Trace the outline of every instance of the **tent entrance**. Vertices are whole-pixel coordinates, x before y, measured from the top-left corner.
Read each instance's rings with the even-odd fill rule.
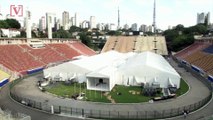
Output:
[[[109,78],[103,78],[91,77],[87,77],[87,89],[91,90],[104,91],[110,91],[109,86]]]

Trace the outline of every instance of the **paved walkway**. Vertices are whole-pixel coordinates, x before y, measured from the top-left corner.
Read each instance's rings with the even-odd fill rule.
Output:
[[[8,110],[12,112],[13,113],[23,113],[27,115],[31,116],[31,120],[80,120],[80,118],[73,118],[60,116],[46,113],[45,112],[33,109],[30,108],[20,104],[12,100],[9,95],[9,84],[7,84],[7,85],[3,87],[0,91],[0,107],[4,110]]]
[[[104,104],[88,102],[72,100],[73,99],[62,99],[49,94],[44,93],[40,91],[36,85],[37,80],[38,80],[43,77],[42,76],[41,74],[26,79],[22,81],[14,87],[13,92],[14,92],[18,95],[31,99],[42,102],[46,102],[46,104],[51,105],[65,106],[69,107],[78,108],[83,108],[95,110],[116,111],[156,111],[169,110],[177,108],[191,104],[195,103],[201,100],[207,96],[209,95],[209,91],[207,87],[201,82],[194,77],[188,72],[186,72],[183,68],[179,68],[175,62],[171,61],[171,63],[175,68],[181,75],[184,80],[188,83],[191,89],[188,93],[180,97],[174,99],[170,99],[170,100],[151,103],[145,103],[125,104]],[[191,115],[196,119],[201,117],[203,117],[197,114],[195,115]],[[207,112],[208,115],[212,113],[211,111]]]

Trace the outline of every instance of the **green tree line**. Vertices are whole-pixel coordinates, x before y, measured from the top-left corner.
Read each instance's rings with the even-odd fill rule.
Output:
[[[13,28],[20,29],[21,27],[20,23],[15,19],[8,19],[4,20],[0,20],[0,28],[6,28],[4,29]]]
[[[176,52],[192,44],[193,42],[194,44],[195,38],[194,40],[194,35],[204,35],[208,33],[207,26],[204,24],[198,24],[194,26],[186,27],[184,27],[184,26],[180,24],[178,25],[172,29],[171,29],[164,31],[163,35],[165,36],[169,52],[170,51],[174,51]]]

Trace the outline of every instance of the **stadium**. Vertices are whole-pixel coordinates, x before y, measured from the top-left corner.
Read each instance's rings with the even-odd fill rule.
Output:
[[[8,39],[4,38],[0,40],[1,64],[1,87],[11,81],[13,86],[9,92],[13,99],[22,104],[54,114],[63,115],[94,118],[146,119],[151,119],[171,117],[181,115],[181,111],[187,109],[190,113],[204,105],[211,99],[211,84],[213,80],[212,48],[213,38],[202,38],[197,40],[190,46],[168,57],[168,55],[165,38],[161,36],[154,37],[146,36],[118,36],[116,37],[110,37],[107,41],[102,51],[98,54],[80,42],[80,40],[64,39]],[[200,82],[201,88],[197,89],[188,81],[191,87],[189,91],[182,97],[173,98],[165,97],[172,94],[168,92],[163,93],[165,103],[158,102],[141,104],[136,102],[130,103],[106,103],[98,103],[90,101],[74,100],[70,98],[67,100],[39,90],[38,81],[41,81],[42,79],[56,82],[62,82],[71,81],[71,86],[73,81],[79,83],[86,83],[85,89],[95,91],[94,96],[99,99],[103,99],[102,92],[113,91],[114,87],[120,85],[130,87],[145,85],[144,87],[149,86],[148,89],[158,86],[162,91],[169,91],[171,87],[177,89],[181,88],[180,79],[187,79],[184,74],[189,74],[184,72],[183,68],[193,74],[192,79],[202,79],[193,82]],[[196,98],[189,103],[180,101]],[[193,95],[202,92],[202,96],[195,96]],[[78,94],[84,92],[82,87]],[[176,104],[172,108],[168,105]],[[102,91],[100,97],[98,91]],[[41,85],[47,86],[46,82]],[[86,94],[92,95],[85,91]],[[171,114],[171,109],[174,110]],[[168,101],[165,99],[172,99]],[[123,92],[120,96],[125,93]]]
[[[126,24],[122,28],[120,22],[120,10],[118,5],[117,18],[117,27],[115,23],[100,23],[96,24],[96,20],[95,16],[90,16],[90,20],[79,21],[79,14],[76,12],[74,16],[70,16],[68,11],[62,12],[62,20],[53,12],[46,12],[46,16],[42,16],[39,20],[39,24],[34,23],[31,25],[34,16],[31,13],[32,8],[36,9],[36,13],[39,13],[38,4],[42,11],[50,8],[56,10],[62,6],[63,9],[76,7],[80,8],[89,13],[91,7],[95,15],[97,11],[102,11],[101,15],[107,16],[109,22],[113,18],[109,11],[113,8],[114,1],[107,4],[107,1],[97,4],[99,1],[85,1],[77,5],[78,1],[72,4],[68,4],[62,1],[55,1],[45,6],[44,2],[29,2],[34,5],[27,7],[23,17],[23,5],[10,5],[10,13],[5,16],[0,12],[0,120],[66,120],[75,119],[79,120],[83,119],[144,120],[163,119],[180,120],[184,119],[191,120],[211,120],[213,116],[212,106],[213,74],[213,24],[210,23],[210,13],[197,13],[197,22],[194,26],[184,27],[186,20],[183,23],[176,26],[169,26],[167,30],[162,30],[156,26],[156,0],[154,0],[153,13],[153,21],[152,25],[141,24],[139,30],[136,21],[130,28],[128,24],[129,18],[135,21],[139,20],[143,9],[146,13],[143,22],[148,15],[148,4],[142,7],[140,2],[130,1],[131,5],[125,2],[117,2],[120,4],[126,4],[129,10],[125,11],[126,17]],[[163,24],[168,25],[177,20],[176,16],[183,13],[182,9],[176,8],[177,1],[174,6],[175,15],[164,17]],[[184,15],[191,13],[188,2],[180,5],[187,10]],[[158,7],[163,11],[163,16],[171,10]],[[201,5],[197,6],[189,4],[198,10]],[[104,12],[105,7],[111,8]],[[135,13],[140,10],[140,16]],[[164,4],[171,8],[164,0]],[[141,8],[131,12],[134,8]],[[191,23],[190,16],[187,16]],[[183,7],[186,3],[188,7]],[[14,17],[22,18],[19,20]],[[205,7],[208,8],[206,3]]]

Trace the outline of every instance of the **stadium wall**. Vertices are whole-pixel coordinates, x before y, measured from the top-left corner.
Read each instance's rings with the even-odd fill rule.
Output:
[[[10,79],[6,78],[0,81],[0,87],[2,87],[10,81],[8,80]]]
[[[40,68],[30,69],[32,70],[27,70],[27,74],[31,74],[42,71],[44,68],[42,67],[38,67]]]

